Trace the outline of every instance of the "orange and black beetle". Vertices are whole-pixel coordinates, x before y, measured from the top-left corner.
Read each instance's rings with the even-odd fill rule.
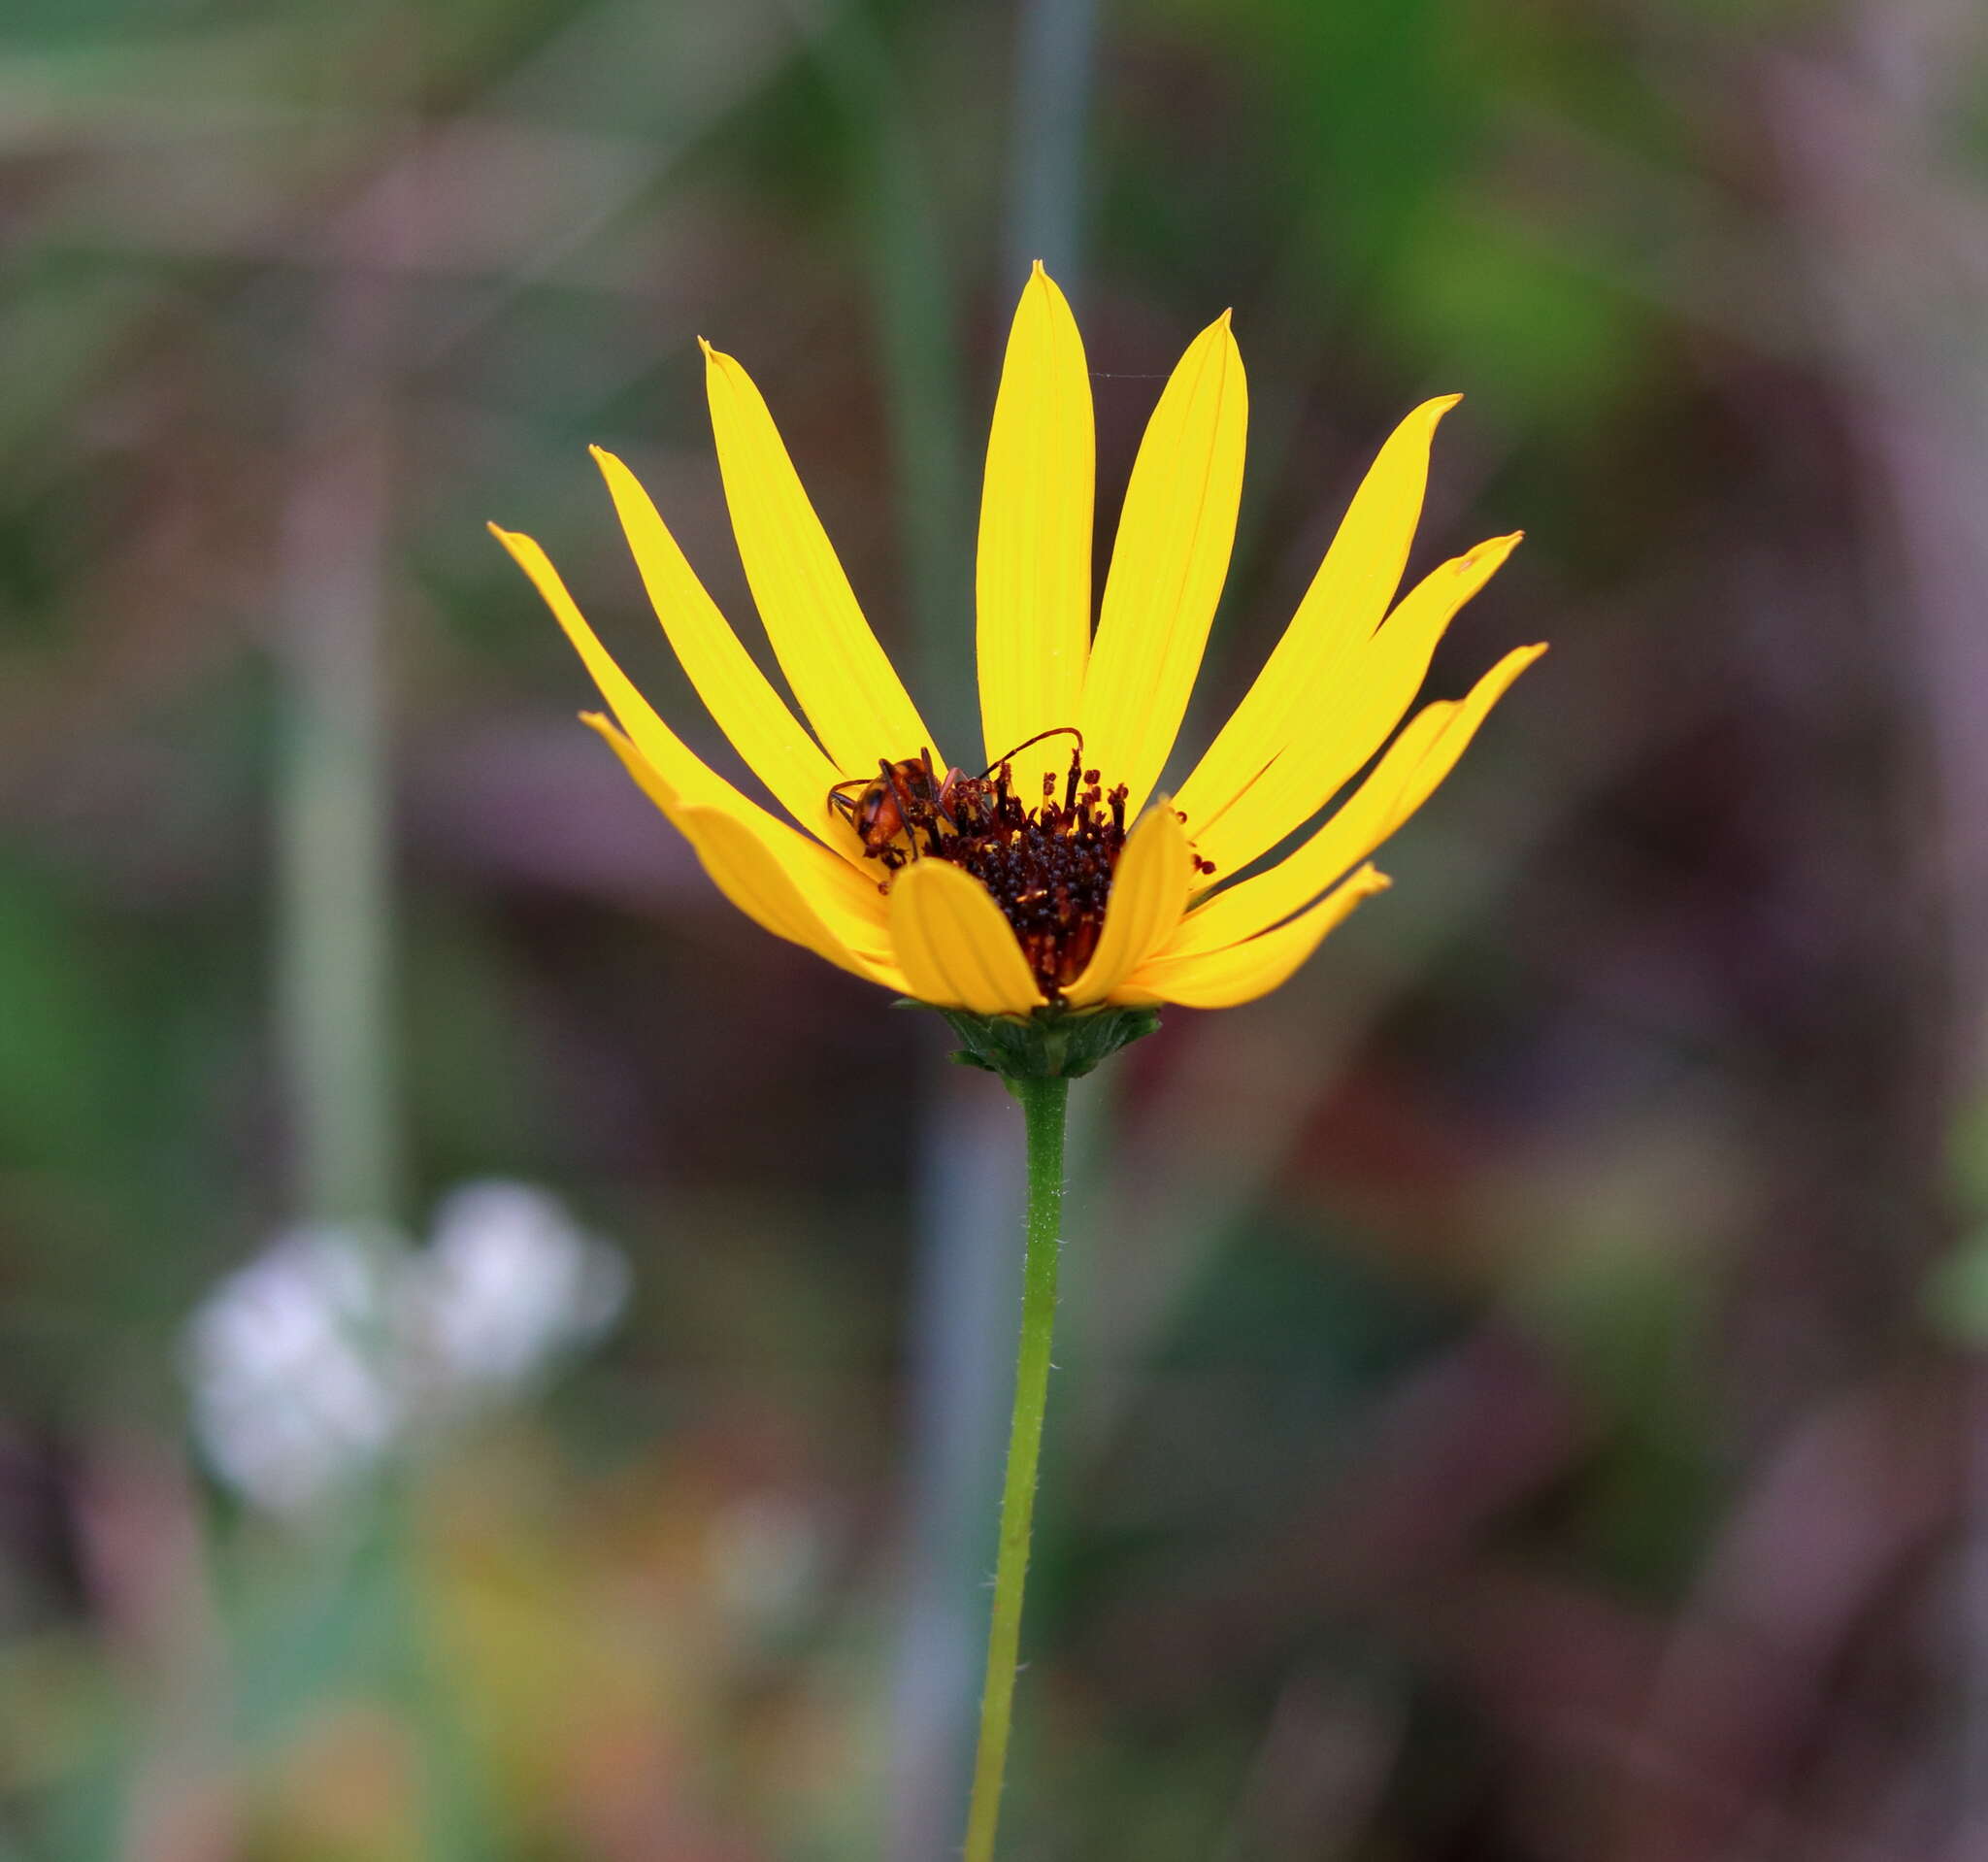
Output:
[[[909,830],[912,856],[916,856],[916,830],[921,827],[935,833],[938,819],[953,820],[952,802],[963,774],[954,766],[941,780],[936,773],[928,748],[917,757],[898,761],[878,760],[879,776],[874,779],[850,779],[829,789],[828,802],[859,834],[866,856],[881,858],[893,866],[904,857],[894,845]]]
[[[966,778],[957,766],[948,767],[942,778],[936,769],[928,747],[917,757],[892,762],[879,758],[878,777],[848,779],[828,790],[828,805],[844,817],[861,838],[866,857],[879,858],[891,869],[903,863],[907,852],[896,845],[901,835],[907,838],[911,858],[918,857],[917,831],[923,829],[936,852],[940,821],[959,830],[959,801],[1020,750],[1056,734],[1076,736],[1080,756],[1083,737],[1074,726],[1048,729],[1017,745],[988,766],[977,778]]]

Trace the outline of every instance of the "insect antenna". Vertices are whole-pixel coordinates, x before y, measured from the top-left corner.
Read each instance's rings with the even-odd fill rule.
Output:
[[[1053,736],[1067,734],[1077,738],[1077,747],[1080,757],[1083,749],[1083,738],[1080,730],[1072,725],[1047,729],[1018,744],[989,764],[977,780],[983,780],[1021,750]]]

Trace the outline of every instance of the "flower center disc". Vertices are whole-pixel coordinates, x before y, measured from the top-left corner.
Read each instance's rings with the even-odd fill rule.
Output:
[[[1043,992],[1052,1001],[1081,975],[1097,947],[1114,871],[1126,839],[1126,784],[1103,790],[1098,770],[1083,770],[1081,753],[1074,750],[1066,777],[1045,772],[1040,800],[1030,805],[1014,792],[1011,769],[1006,761],[987,777],[956,779],[943,810],[934,808],[930,819],[906,823],[913,857],[936,857],[962,868],[982,883],[1005,914]]]

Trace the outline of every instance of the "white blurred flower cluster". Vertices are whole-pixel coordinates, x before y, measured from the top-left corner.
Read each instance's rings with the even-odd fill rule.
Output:
[[[419,1247],[336,1224],[294,1229],[216,1285],[187,1321],[183,1357],[195,1442],[215,1477],[254,1504],[277,1513],[299,1514],[365,1471],[390,1449],[519,1391],[609,1330],[627,1301],[630,1274],[618,1249],[581,1230],[556,1197],[527,1184],[489,1180],[459,1187],[438,1206],[429,1241]]]

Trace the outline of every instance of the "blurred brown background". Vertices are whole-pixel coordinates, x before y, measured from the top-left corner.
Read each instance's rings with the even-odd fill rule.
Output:
[[[0,1858],[931,1860],[955,1846],[1017,1282],[1013,1109],[942,1057],[944,1030],[740,921],[574,715],[586,681],[483,520],[532,531],[666,715],[722,759],[648,615],[584,444],[628,457],[735,622],[750,616],[708,446],[697,333],[754,371],[875,622],[950,744],[970,737],[972,517],[1002,335],[1032,256],[1070,290],[1097,377],[1102,542],[1159,381],[1195,329],[1233,304],[1254,411],[1239,554],[1184,744],[1202,744],[1274,642],[1372,449],[1415,400],[1453,388],[1416,561],[1522,525],[1530,541],[1452,632],[1431,684],[1447,696],[1519,640],[1556,644],[1385,861],[1398,882],[1270,1002],[1170,1025],[1087,1085],[1006,1852],[1045,1862],[1446,1862],[1450,1858],[1921,1862],[1988,1850],[1988,1111],[1978,1097],[1988,949],[1988,22],[1962,1],[1031,0],[1018,8],[786,0],[447,0],[328,8],[282,0],[13,0],[0,44]]]

